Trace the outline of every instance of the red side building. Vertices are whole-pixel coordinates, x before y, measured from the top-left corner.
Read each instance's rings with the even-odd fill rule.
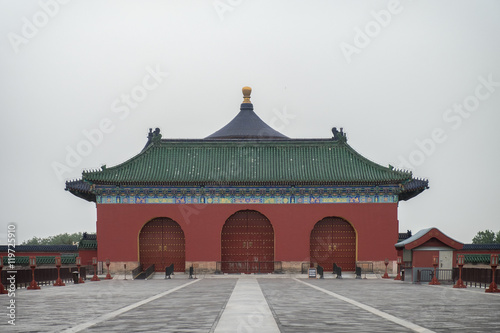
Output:
[[[464,244],[451,238],[436,228],[432,228],[422,229],[414,235],[395,244],[397,255],[402,257],[404,263],[403,268],[405,275],[405,281],[410,281],[415,282],[419,281],[418,271],[433,269],[433,257],[438,257],[438,262],[437,269],[445,271],[457,267],[457,255],[464,255],[465,268],[481,268],[490,269],[490,262],[491,254],[500,254],[500,244]],[[447,278],[453,278],[450,274]]]
[[[29,257],[35,256],[37,261],[37,266],[46,265],[55,265],[55,257],[61,257],[63,265],[74,265],[76,262],[76,257],[80,257],[83,266],[92,266],[92,258],[97,256],[97,246],[96,235],[84,233],[77,245],[17,245],[15,248],[15,252],[11,253],[12,258],[9,259],[9,245],[0,245],[0,257],[3,257],[4,261],[4,265],[13,264],[20,267],[29,265]],[[12,252],[13,248],[11,246],[10,251]]]
[[[141,152],[121,164],[111,167],[102,166],[101,170],[83,172],[82,179],[66,183],[66,190],[79,197],[97,204],[97,237],[99,262],[110,258],[112,270],[122,270],[125,263],[129,269],[142,265],[144,269],[153,264],[158,272],[173,263],[176,271],[184,271],[192,265],[203,271],[242,272],[300,271],[303,265],[318,264],[331,272],[334,262],[345,271],[353,271],[357,262],[371,262],[382,266],[385,258],[396,260],[395,243],[398,239],[397,202],[410,199],[428,188],[428,181],[413,178],[411,173],[376,164],[365,158],[348,145],[344,130],[332,129],[333,137],[323,139],[292,139],[272,129],[255,114],[250,99],[251,88],[244,87],[244,100],[236,117],[224,127],[204,139],[163,139],[159,129],[149,131],[147,144]]]

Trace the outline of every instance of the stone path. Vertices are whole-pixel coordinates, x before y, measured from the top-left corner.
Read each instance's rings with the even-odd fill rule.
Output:
[[[279,333],[280,331],[273,316],[259,285],[256,278],[252,279],[239,279],[221,317],[215,330],[215,333],[234,333],[235,331],[244,332],[251,332],[257,328],[260,332]]]
[[[44,286],[41,290],[17,290],[15,297],[0,294],[0,332],[231,332],[259,333],[274,332],[491,332],[500,331],[498,316],[500,308],[500,294],[487,294],[480,288],[454,289],[449,286],[416,285],[381,279],[327,279],[321,280],[271,275],[206,277],[191,281],[184,275],[177,275],[171,280],[156,279],[150,280],[111,280],[59,287]],[[8,325],[10,300],[15,300],[15,326]]]

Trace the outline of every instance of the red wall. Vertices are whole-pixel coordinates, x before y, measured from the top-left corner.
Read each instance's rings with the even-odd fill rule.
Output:
[[[91,265],[92,263],[92,258],[97,256],[97,250],[91,250],[89,249],[85,250],[81,249],[83,250],[79,250],[79,256],[81,259],[81,264],[84,265]],[[103,261],[106,259],[102,260]]]
[[[363,204],[243,204],[185,204],[181,205],[171,204],[97,204],[98,261],[102,261],[108,258],[112,261],[138,261],[138,236],[142,226],[150,220],[157,217],[168,217],[176,221],[184,231],[186,243],[186,261],[221,261],[221,231],[225,222],[231,215],[240,210],[255,210],[265,215],[273,225],[275,236],[275,261],[309,261],[309,234],[316,223],[329,215],[343,218],[352,224],[357,233],[357,260],[384,260],[386,257],[395,261],[396,253],[394,246],[398,239],[397,203],[365,203]]]
[[[413,251],[412,254],[412,266],[415,267],[433,267],[433,256],[438,256],[439,258],[439,250],[431,250],[427,251]]]

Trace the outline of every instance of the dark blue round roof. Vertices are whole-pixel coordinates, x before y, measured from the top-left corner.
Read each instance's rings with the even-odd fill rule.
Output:
[[[240,112],[225,126],[219,130],[204,139],[285,139],[289,138],[273,129],[258,117],[253,110],[253,105],[250,101],[251,87],[243,87],[244,100],[241,105]]]
[[[239,113],[229,123],[219,130],[204,139],[288,139],[288,137],[273,129],[258,117],[253,110],[253,105],[250,103],[243,103]]]

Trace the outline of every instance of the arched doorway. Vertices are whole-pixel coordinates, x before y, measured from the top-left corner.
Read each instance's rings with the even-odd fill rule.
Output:
[[[269,273],[274,271],[274,230],[269,220],[262,214],[256,211],[247,210],[237,212],[227,219],[222,229],[221,242],[221,270],[225,273]]]
[[[184,233],[179,224],[170,218],[160,217],[152,220],[145,224],[141,230],[139,236],[139,248],[140,262],[144,269],[153,264],[155,265],[155,271],[159,271],[164,272],[166,267],[174,263],[174,271],[185,272],[185,240]]]
[[[334,263],[342,268],[343,271],[354,271],[356,262],[356,232],[350,223],[343,219],[338,217],[327,217],[316,223],[311,233],[310,238],[310,257],[311,263],[316,263],[321,266],[327,271],[332,271]]]

